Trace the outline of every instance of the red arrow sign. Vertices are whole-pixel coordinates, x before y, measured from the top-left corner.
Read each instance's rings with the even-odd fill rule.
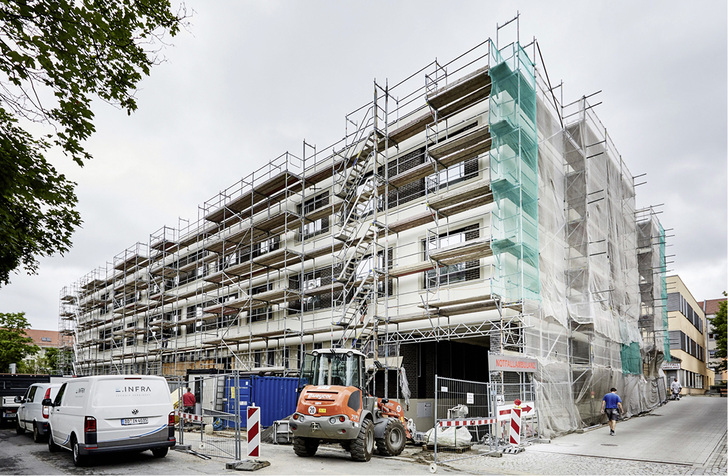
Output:
[[[514,407],[514,405],[499,405],[497,412],[497,417],[499,421],[511,419],[510,418],[511,411]],[[530,406],[535,402],[523,402],[521,408],[521,414],[523,417],[530,416],[535,410],[535,406]]]

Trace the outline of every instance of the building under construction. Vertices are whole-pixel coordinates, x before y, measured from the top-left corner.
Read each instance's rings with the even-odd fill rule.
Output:
[[[60,292],[60,331],[75,336],[73,371],[78,374],[129,373],[184,374],[190,369],[215,368],[295,374],[304,351],[335,345],[362,349],[384,366],[378,389],[393,394],[405,378],[413,401],[433,399],[435,375],[475,381],[528,381],[536,385],[540,425],[546,434],[568,431],[597,421],[601,396],[615,385],[632,415],[652,407],[663,398],[656,384],[670,344],[666,339],[665,234],[653,210],[635,210],[635,180],[598,118],[588,96],[566,103],[563,84],[550,84],[537,43],[502,42],[507,30],[498,28],[499,41],[488,40],[447,63],[433,62],[395,85],[374,83],[372,101],[346,116],[344,139],[323,149],[304,142],[301,154],[285,153],[201,204],[196,219],[160,229]],[[535,374],[489,371],[488,354],[526,356],[539,362]]]

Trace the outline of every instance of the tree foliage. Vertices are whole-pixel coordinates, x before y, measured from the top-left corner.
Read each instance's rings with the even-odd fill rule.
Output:
[[[11,363],[15,363],[20,364],[23,359],[28,355],[34,354],[39,351],[39,347],[34,344],[32,338],[29,337],[25,331],[30,325],[26,318],[24,313],[0,313],[0,373],[9,371],[9,367]]]
[[[727,366],[726,358],[727,354],[727,334],[728,330],[726,322],[727,307],[728,305],[726,301],[719,302],[719,309],[712,321],[712,332],[714,333],[716,341],[716,348],[715,357],[723,360],[722,361],[717,370],[725,370]],[[725,291],[724,296],[728,295]]]
[[[0,169],[3,173],[0,182],[0,243],[9,244],[0,250],[0,285],[9,283],[9,273],[21,266],[30,274],[36,271],[38,257],[58,252],[62,254],[70,248],[72,231],[82,223],[74,208],[77,201],[74,191],[75,184],[59,174],[44,158],[52,148],[57,148],[82,166],[91,156],[82,145],[95,130],[91,102],[96,97],[130,113],[138,108],[134,94],[138,84],[159,61],[158,52],[164,45],[164,35],[176,35],[182,25],[184,15],[173,12],[169,0],[0,0],[0,142]],[[50,127],[50,132],[35,136],[27,131],[33,121]]]
[[[72,374],[73,370],[72,366],[73,352],[68,349],[61,349],[53,347],[48,347],[41,353],[40,351],[33,359],[27,359],[18,364],[18,373],[60,374],[61,375]]]

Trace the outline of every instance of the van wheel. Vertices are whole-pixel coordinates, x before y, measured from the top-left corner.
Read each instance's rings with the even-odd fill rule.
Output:
[[[152,449],[152,453],[154,457],[159,458],[163,458],[167,455],[168,451],[168,447],[164,447],[160,448],[156,448]]]
[[[86,457],[81,455],[79,445],[74,434],[71,439],[71,445],[72,449],[73,461],[74,465],[78,467],[84,466],[86,461]]]
[[[37,423],[34,422],[33,427],[33,440],[35,443],[39,443],[42,441],[42,437],[40,434],[39,429]]]
[[[50,426],[48,428],[48,448],[50,453],[57,452],[59,449],[59,445],[55,444]]]
[[[404,427],[400,421],[390,418],[384,430],[383,438],[377,440],[376,443],[379,454],[386,456],[397,456],[402,453],[406,443],[406,433]]]
[[[16,434],[18,435],[22,435],[25,433],[25,429],[21,426],[20,420],[18,417],[16,420]]]
[[[293,444],[293,448],[296,455],[300,457],[307,457],[314,456],[318,448],[319,444],[319,440],[314,438],[294,437]]]
[[[372,421],[368,419],[364,419],[361,423],[360,431],[356,439],[351,441],[351,455],[353,460],[358,461],[365,462],[370,460],[374,449],[374,425]]]

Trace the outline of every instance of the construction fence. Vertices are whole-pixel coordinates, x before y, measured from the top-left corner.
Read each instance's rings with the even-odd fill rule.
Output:
[[[181,377],[173,377],[168,380],[179,418],[178,444],[201,456],[229,458],[239,461],[247,452],[247,410],[251,407],[259,407],[260,423],[264,428],[274,426],[275,422],[287,417],[295,411],[297,379],[284,377],[265,377],[245,375],[238,371],[227,373],[188,375],[186,380]],[[182,410],[182,396],[188,387],[196,397],[196,404],[193,413],[187,413]]]
[[[519,435],[519,441],[525,443],[536,440],[539,436],[536,406],[536,382],[520,373],[502,372],[494,382],[479,382],[435,376],[435,427],[427,437],[426,444],[434,450],[434,464],[432,469],[436,470],[438,460],[438,447],[456,451],[469,449],[475,444],[487,446],[474,455],[462,456],[454,459],[468,458],[501,451],[510,445],[511,416],[513,408],[517,405],[520,410],[521,420]]]

